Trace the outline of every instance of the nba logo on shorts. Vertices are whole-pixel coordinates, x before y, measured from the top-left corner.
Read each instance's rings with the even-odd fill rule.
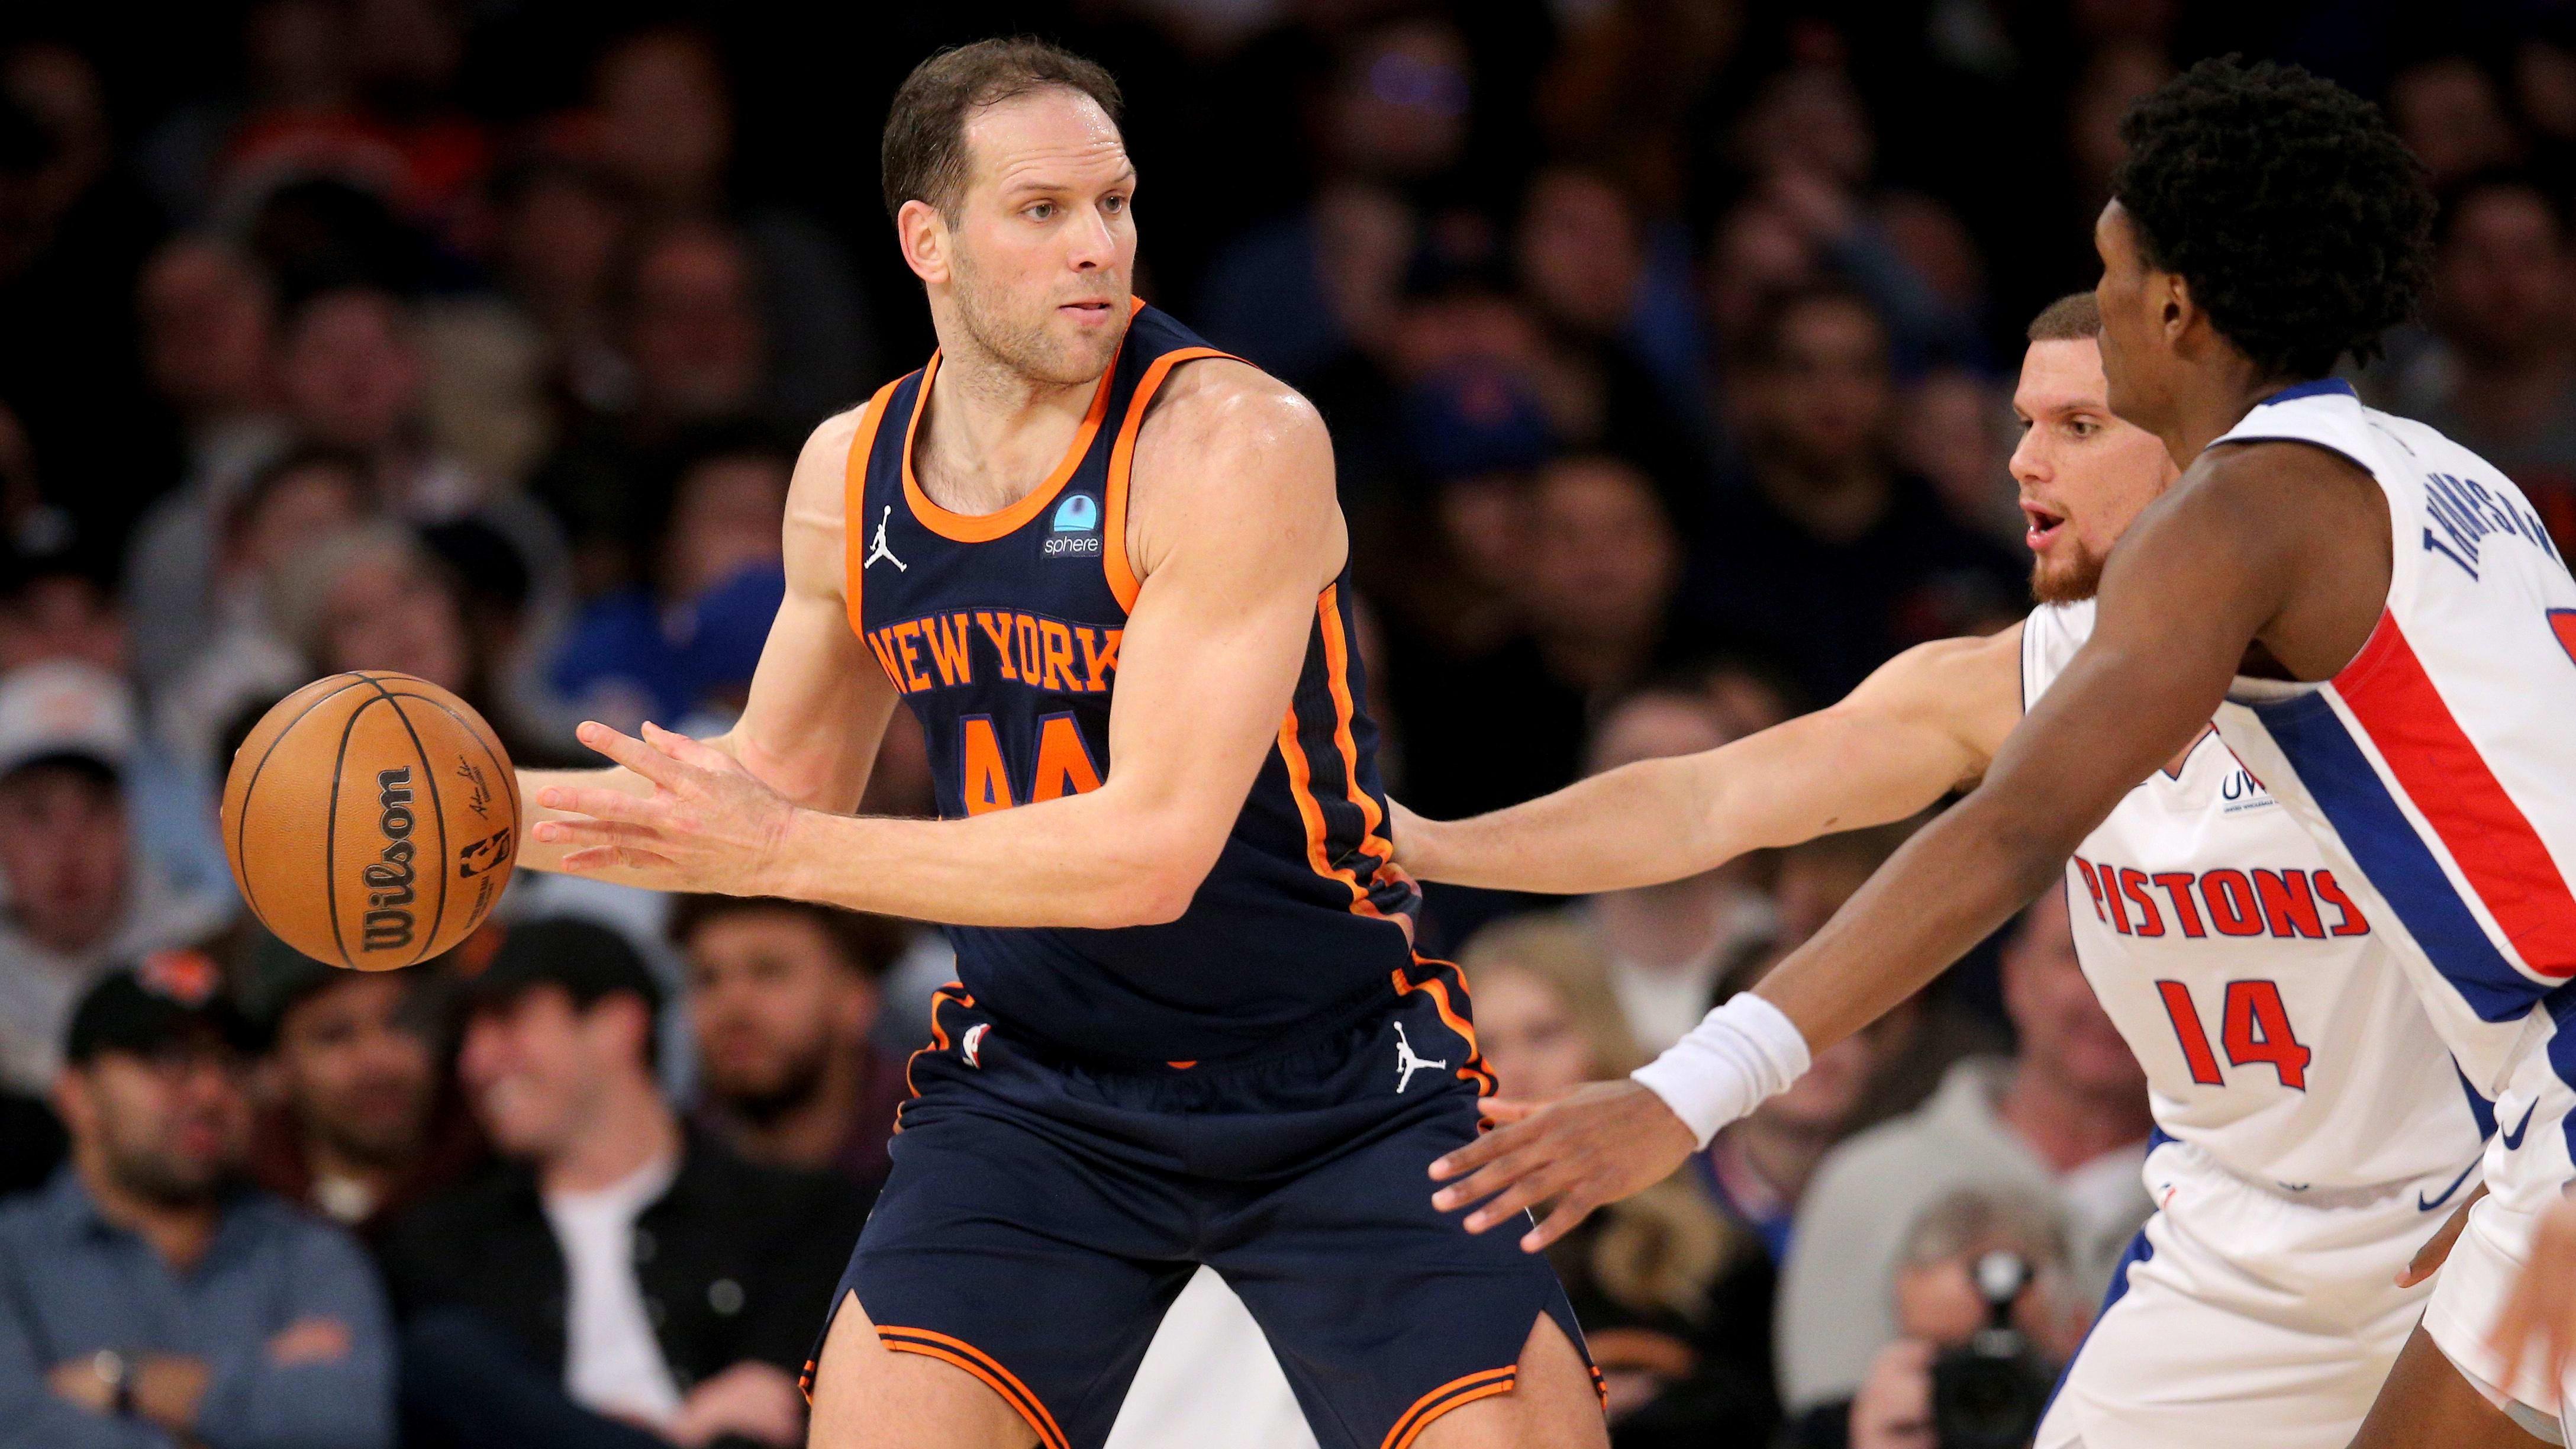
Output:
[[[977,1023],[965,1033],[960,1045],[961,1054],[970,1066],[980,1067],[979,1055],[981,1042],[989,1029],[989,1023]]]
[[[1097,557],[1101,551],[1101,513],[1098,501],[1088,493],[1074,493],[1061,500],[1053,513],[1048,534],[1041,544],[1041,555],[1048,558],[1069,557]]]

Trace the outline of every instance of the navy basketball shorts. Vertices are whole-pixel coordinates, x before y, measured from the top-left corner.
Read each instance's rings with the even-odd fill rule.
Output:
[[[1543,1257],[1522,1252],[1509,1227],[1474,1235],[1430,1205],[1429,1162],[1475,1137],[1483,1072],[1454,966],[1422,962],[1391,997],[1352,1022],[1249,1061],[1108,1067],[1044,1050],[951,986],[934,1000],[934,1040],[910,1064],[916,1096],[902,1109],[891,1172],[834,1298],[835,1311],[854,1291],[887,1348],[939,1358],[978,1377],[1020,1412],[1044,1449],[1102,1446],[1162,1315],[1200,1263],[1221,1274],[1261,1327],[1323,1449],[1402,1449],[1447,1410],[1512,1388],[1519,1354],[1542,1312],[1583,1345],[1567,1299]]]

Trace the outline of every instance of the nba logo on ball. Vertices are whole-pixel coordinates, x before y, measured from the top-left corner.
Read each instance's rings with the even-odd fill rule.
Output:
[[[1054,510],[1048,535],[1041,544],[1042,556],[1050,558],[1080,556],[1097,557],[1101,550],[1099,503],[1092,495],[1075,492],[1061,501]]]

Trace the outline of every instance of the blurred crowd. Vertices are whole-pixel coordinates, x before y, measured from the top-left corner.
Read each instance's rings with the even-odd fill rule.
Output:
[[[0,1446],[788,1445],[802,1436],[795,1380],[874,1187],[947,949],[925,929],[775,902],[667,899],[558,877],[520,879],[492,927],[440,962],[364,977],[303,962],[243,917],[213,822],[231,750],[272,702],[315,675],[359,666],[419,674],[475,702],[522,764],[579,764],[575,722],[723,729],[781,598],[780,510],[802,435],[928,354],[927,317],[875,210],[876,124],[895,82],[935,45],[1026,28],[1099,58],[1121,76],[1142,183],[1140,294],[1307,392],[1332,426],[1392,791],[1434,818],[1493,809],[1631,760],[1711,748],[1832,700],[1908,644],[2003,626],[2028,608],[2008,397],[2028,316],[2095,276],[2088,229],[2120,156],[2119,114],[2193,57],[2232,49],[2300,61],[2382,102],[2444,196],[2434,288],[2361,389],[2492,458],[2576,548],[2576,19],[2552,5],[2153,0],[1111,0],[920,7],[525,5],[498,0],[12,6],[0,31],[0,1179],[0,1431]],[[1928,1364],[1987,1321],[1970,1267],[2005,1248],[2030,1268],[2009,1312],[2045,1355],[2069,1354],[2145,1203],[2143,1079],[2084,985],[2057,898],[1715,1142],[1675,1179],[1602,1215],[1555,1250],[1608,1380],[1617,1444],[1927,1446]],[[1625,1073],[1819,927],[1904,836],[1897,828],[1833,837],[1668,886],[1568,903],[1432,887],[1422,944],[1465,963],[1489,1060],[1514,1097]],[[866,808],[930,813],[919,740],[898,717]]]

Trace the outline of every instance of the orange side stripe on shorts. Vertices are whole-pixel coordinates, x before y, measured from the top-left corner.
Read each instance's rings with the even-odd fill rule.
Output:
[[[1457,1077],[1480,1082],[1480,1095],[1490,1095],[1497,1085],[1490,1073],[1481,1067],[1481,1055],[1473,1025],[1453,1009],[1446,984],[1436,973],[1437,967],[1446,966],[1458,975],[1462,994],[1466,986],[1463,974],[1453,963],[1439,962],[1417,957],[1417,963],[1436,969],[1420,982],[1413,982],[1400,967],[1391,974],[1398,996],[1421,990],[1430,994],[1438,1016],[1467,1043],[1469,1052],[1467,1063],[1456,1069]]]
[[[1049,1411],[1024,1384],[990,1356],[957,1338],[925,1329],[878,1326],[881,1343],[890,1350],[914,1353],[946,1361],[971,1373],[991,1387],[1015,1409],[1038,1436],[1045,1449],[1069,1449],[1069,1443]]]
[[[1389,1431],[1382,1443],[1382,1449],[1408,1449],[1428,1425],[1446,1413],[1468,1402],[1510,1391],[1515,1386],[1517,1369],[1515,1365],[1463,1376],[1430,1391],[1415,1402]]]
[[[950,1041],[938,1018],[939,1008],[945,1002],[953,1001],[963,1007],[971,1007],[974,999],[963,990],[962,983],[952,982],[934,991],[931,1002],[930,1018],[933,1040],[907,1057],[904,1072],[908,1096],[906,1102],[920,1095],[912,1080],[913,1065],[923,1053],[948,1049]],[[899,1102],[894,1132],[902,1132],[901,1117],[904,1104]]]

